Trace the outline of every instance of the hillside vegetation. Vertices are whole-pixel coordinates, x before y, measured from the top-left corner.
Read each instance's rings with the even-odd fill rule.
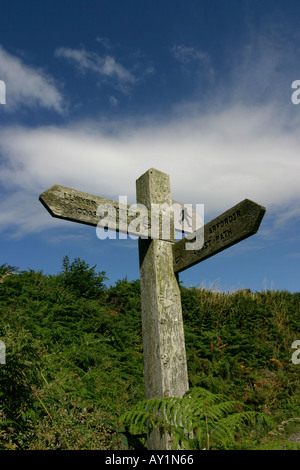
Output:
[[[105,287],[106,275],[79,258],[72,261],[66,256],[63,260],[61,272],[56,275],[47,275],[32,270],[20,272],[7,264],[0,266],[0,338],[6,346],[6,364],[0,364],[0,449],[10,450],[19,449],[137,449],[145,445],[143,434],[133,435],[130,424],[120,417],[144,401],[142,331],[139,281],[120,280],[114,286]],[[267,426],[259,421],[235,429],[230,444],[215,443],[215,448],[245,449],[266,448],[297,448],[297,443],[286,439],[300,430],[300,365],[292,362],[292,343],[300,338],[300,294],[283,291],[252,292],[245,290],[229,294],[181,286],[181,291],[189,378],[191,390],[204,392],[236,404],[236,412],[255,411],[271,419],[273,424]]]

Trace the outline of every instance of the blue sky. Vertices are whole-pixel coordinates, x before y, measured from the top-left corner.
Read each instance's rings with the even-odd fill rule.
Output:
[[[300,291],[299,267],[300,191],[299,179],[300,107],[292,102],[292,83],[300,78],[300,5],[298,1],[239,1],[151,0],[12,1],[1,4],[0,56],[0,78],[6,85],[6,104],[0,104],[0,230],[1,242],[0,263],[56,274],[61,268],[63,256],[79,257],[107,273],[109,285],[127,276],[129,280],[139,278],[137,240],[98,240],[95,228],[52,218],[37,199],[39,195],[54,183],[115,200],[121,195],[126,195],[130,204],[135,203],[135,180],[152,166],[170,175],[173,199],[186,203],[205,204],[205,223],[246,198],[265,206],[267,211],[257,234],[180,274],[183,284],[231,291],[244,288],[260,291],[266,289]]]

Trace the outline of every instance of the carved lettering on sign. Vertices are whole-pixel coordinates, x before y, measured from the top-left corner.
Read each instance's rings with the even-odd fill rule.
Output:
[[[241,216],[241,212],[242,211],[238,210],[237,211],[225,218],[216,224],[209,228],[209,232],[210,234],[217,231],[220,228],[222,228],[227,225],[230,224],[236,220]]]
[[[190,236],[185,238],[174,244],[173,248],[174,268],[174,272],[180,272],[190,267],[227,248],[257,232],[259,226],[265,212],[265,208],[252,201],[246,199],[241,202],[204,226],[204,241],[201,249],[189,250],[184,249]]]
[[[64,192],[64,199],[71,202],[87,204],[88,205],[94,205],[95,209],[97,205],[96,201],[86,198],[76,195],[71,195],[73,194],[69,193]]]

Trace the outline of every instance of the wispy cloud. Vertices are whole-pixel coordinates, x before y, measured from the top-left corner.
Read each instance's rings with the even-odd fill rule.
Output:
[[[21,106],[30,107],[37,106],[48,109],[52,109],[58,113],[62,113],[64,108],[64,102],[63,97],[55,83],[52,77],[47,74],[41,69],[24,63],[24,61],[18,57],[9,53],[0,45],[0,77],[5,82],[6,88],[6,105],[2,109],[5,111],[14,111]]]
[[[182,72],[187,76],[194,77],[197,81],[200,78],[206,79],[210,84],[214,83],[215,75],[214,69],[211,62],[211,59],[208,53],[199,49],[195,47],[188,46],[181,44],[176,44],[171,48],[171,52],[175,59],[179,62]]]
[[[113,48],[112,47],[110,40],[108,39],[110,38],[104,37],[97,36],[96,39],[97,42],[102,45],[105,49],[109,50]]]
[[[262,31],[254,27],[250,30],[248,39],[235,47],[228,54],[224,54],[224,62],[226,61],[223,71],[222,81],[219,85],[224,96],[236,102],[237,100],[252,104],[255,103],[264,104],[270,102],[287,102],[290,98],[290,91],[291,85],[294,80],[299,78],[299,50],[297,37],[295,31],[289,29],[289,24],[275,22],[275,24],[266,24]],[[295,34],[295,40],[290,39]]]
[[[66,47],[62,47],[55,50],[56,57],[67,59],[70,63],[75,65],[80,72],[84,74],[89,71],[95,73],[97,77],[103,80],[111,79],[114,80],[114,86],[127,93],[128,87],[132,85],[136,82],[136,78],[134,74],[120,63],[111,55],[100,56],[94,52],[87,51],[84,49],[73,49]]]
[[[110,96],[109,99],[109,101],[112,107],[117,107],[118,105],[118,101],[116,97],[112,96]]]
[[[294,253],[290,253],[286,256],[289,258],[300,258],[300,252],[292,252]]]

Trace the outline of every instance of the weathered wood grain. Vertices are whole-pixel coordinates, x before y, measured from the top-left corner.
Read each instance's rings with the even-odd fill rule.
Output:
[[[160,240],[139,240],[140,274],[142,314],[143,344],[145,392],[147,398],[180,397],[188,390],[188,378],[180,292],[177,279],[173,271],[172,242]],[[152,203],[171,203],[169,176],[152,168],[136,181],[137,193],[137,201],[150,208]],[[159,437],[159,433],[154,433],[149,441],[149,449],[169,449],[169,444]]]
[[[172,227],[168,227],[168,217],[165,213],[163,205],[160,207],[154,203],[152,210],[148,210],[144,207],[136,207],[114,201],[59,185],[54,185],[39,196],[39,200],[53,217],[84,224],[106,228],[119,232],[141,237],[169,240],[174,240],[174,230],[179,231],[191,232],[187,226],[182,224],[178,212],[178,208],[184,210],[184,204],[176,201],[171,201],[171,205],[176,211],[177,216],[174,221]],[[193,209],[191,223],[195,230],[197,220],[196,213]]]

